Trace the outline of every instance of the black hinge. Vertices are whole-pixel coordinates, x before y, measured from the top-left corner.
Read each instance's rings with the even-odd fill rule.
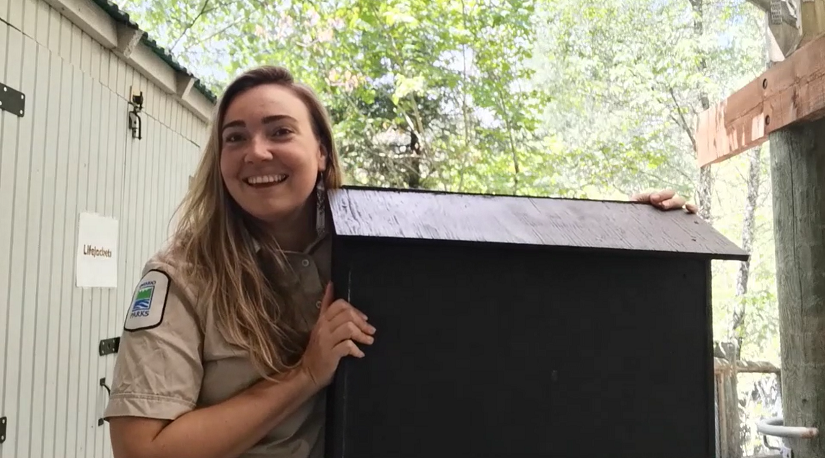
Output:
[[[100,356],[104,356],[110,354],[117,353],[119,349],[120,337],[117,337],[108,339],[101,340],[99,344],[99,352]]]
[[[5,417],[0,417],[0,443],[4,443],[6,439],[7,419],[7,417],[3,416]]]
[[[0,109],[11,113],[19,117],[23,117],[25,110],[25,96],[24,94],[5,85],[0,82]]]

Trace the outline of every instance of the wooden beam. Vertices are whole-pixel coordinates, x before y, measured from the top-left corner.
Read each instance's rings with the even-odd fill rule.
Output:
[[[821,35],[793,53],[784,61],[776,64],[760,76],[725,100],[699,115],[696,137],[698,166],[702,166],[723,161],[761,144],[767,140],[769,134],[785,127],[804,121],[810,121],[825,117],[825,35]]]
[[[774,374],[780,374],[781,372],[780,368],[770,362],[764,361],[749,361],[737,360],[735,370],[738,373],[751,373]],[[714,373],[730,372],[734,370],[733,365],[726,359],[719,357],[714,357]]]
[[[135,48],[139,43],[144,34],[144,31],[122,24],[117,24],[116,28],[117,36],[117,45],[115,48],[115,52],[125,59],[129,59],[131,56]]]
[[[195,78],[188,75],[179,72],[176,76],[176,89],[178,97],[182,99],[186,98],[189,94],[191,89],[195,82]]]
[[[109,15],[95,4],[89,1],[79,0],[46,0],[44,1],[97,41],[104,46],[108,48],[113,48],[117,46],[118,41],[115,23]]]

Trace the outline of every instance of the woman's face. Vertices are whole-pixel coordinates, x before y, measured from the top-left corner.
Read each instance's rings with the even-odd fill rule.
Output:
[[[273,223],[294,217],[305,207],[315,185],[319,171],[325,170],[325,154],[313,132],[310,115],[306,105],[290,89],[277,85],[261,85],[241,93],[228,105],[221,130],[221,151],[220,164],[222,176],[229,193],[245,211],[262,220]]]

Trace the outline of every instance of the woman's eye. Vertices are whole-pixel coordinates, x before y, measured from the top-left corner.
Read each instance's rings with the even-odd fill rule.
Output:
[[[273,131],[273,135],[277,137],[288,135],[292,133],[292,130],[288,128],[278,128]]]
[[[238,134],[231,134],[227,136],[226,137],[224,141],[227,143],[230,143],[243,140],[242,139],[242,135]]]

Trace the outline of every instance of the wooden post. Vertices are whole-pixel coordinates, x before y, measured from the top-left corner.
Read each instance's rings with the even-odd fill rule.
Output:
[[[787,127],[770,135],[777,284],[781,342],[783,416],[785,426],[825,427],[825,119]],[[825,457],[825,439],[821,436],[811,439],[792,439],[787,442],[795,458],[814,458]]]
[[[758,78],[700,116],[696,137],[699,166],[720,162],[769,140],[771,157],[777,285],[781,341],[783,418],[785,426],[825,428],[825,280],[825,0],[778,0],[770,2],[770,6],[793,3],[800,14],[795,27],[801,28],[800,45],[783,49],[778,62]],[[811,439],[788,439],[785,444],[792,449],[793,458],[825,458],[825,439],[820,435]],[[765,0],[749,0],[764,7],[769,3]]]
[[[715,342],[714,356],[724,361],[724,369],[716,373],[718,412],[719,449],[718,454],[720,458],[742,458],[741,437],[741,426],[739,414],[737,379],[737,342]]]

